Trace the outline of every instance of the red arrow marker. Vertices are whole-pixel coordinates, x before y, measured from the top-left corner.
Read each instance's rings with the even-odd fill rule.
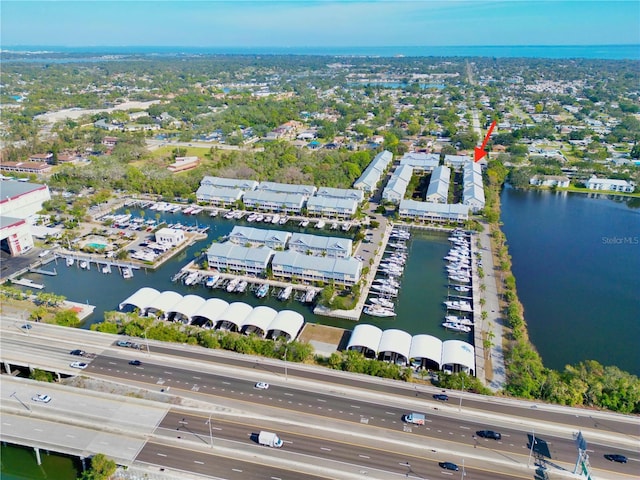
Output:
[[[485,138],[480,147],[474,147],[474,162],[477,162],[484,157],[488,153],[484,149],[487,143],[492,132],[496,125],[495,119],[490,126]]]

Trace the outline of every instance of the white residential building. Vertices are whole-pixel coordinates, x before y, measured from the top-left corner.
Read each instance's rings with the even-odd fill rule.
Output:
[[[336,237],[330,237],[298,233],[294,233],[291,237],[288,244],[288,250],[295,251],[304,254],[330,257],[335,258],[346,258],[351,256],[353,247],[351,239]]]
[[[209,268],[213,268],[223,271],[230,271],[251,274],[260,274],[265,271],[274,251],[267,247],[261,247],[255,248],[240,246],[230,242],[223,243],[213,243],[206,252]]]
[[[426,202],[443,203],[447,203],[450,181],[451,170],[445,166],[440,166],[435,168],[432,174],[426,196]]]
[[[635,190],[635,183],[624,180],[603,178],[597,178],[594,174],[586,183],[587,189],[596,190],[609,191],[631,193]]]
[[[343,259],[339,258],[322,257],[306,255],[293,251],[286,251],[282,252],[276,252],[272,261],[272,272],[275,277],[290,279],[294,278],[298,280],[310,282],[321,282],[325,283],[334,282],[338,284],[350,286],[355,284],[360,278],[362,267],[362,263],[352,257]]]
[[[439,164],[439,154],[430,154],[419,152],[406,152],[400,160],[400,165],[408,165],[412,167],[415,173],[432,172]]]
[[[361,175],[359,179],[354,182],[354,188],[362,190],[368,193],[372,193],[376,188],[384,173],[393,160],[393,154],[386,150],[378,154],[377,154]]]
[[[229,241],[239,245],[248,246],[266,246],[274,250],[278,249],[283,250],[291,237],[291,233],[286,231],[265,229],[241,226],[234,226],[228,237]]]
[[[530,185],[538,186],[551,187],[559,187],[564,188],[569,187],[570,183],[569,178],[565,176],[549,175],[535,175],[529,181]]]
[[[313,216],[321,216],[330,218],[335,217],[344,219],[353,217],[357,211],[358,203],[357,199],[349,198],[323,197],[313,196],[307,200],[306,206],[308,215]]]
[[[443,204],[439,203],[423,202],[405,199],[401,201],[398,211],[400,218],[428,222],[452,222],[463,223],[469,219],[469,207],[462,204]]]
[[[173,246],[178,245],[185,241],[184,231],[181,229],[166,228],[162,228],[155,232],[155,239],[156,243],[163,244],[167,244]]]
[[[409,165],[400,165],[393,173],[382,194],[382,198],[387,201],[397,204],[403,199],[408,185],[411,179],[413,171],[413,167]]]

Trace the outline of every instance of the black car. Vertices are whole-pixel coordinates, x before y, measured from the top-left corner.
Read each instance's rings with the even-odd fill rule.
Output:
[[[458,471],[459,469],[458,465],[454,463],[450,462],[439,462],[439,466],[444,469],[447,470]]]
[[[68,352],[72,355],[77,356],[81,356],[85,355],[86,352],[82,350],[78,349]]]
[[[623,455],[617,454],[605,454],[604,457],[605,458],[610,461],[621,463],[627,463],[627,457]]]
[[[129,361],[129,364],[135,366],[139,366],[141,365],[141,361],[137,360],[133,360]]]
[[[434,393],[433,398],[440,401],[448,401],[449,399],[448,395],[444,394],[435,394]]]
[[[490,430],[480,430],[482,431],[477,431],[476,434],[477,436],[483,438],[487,438],[496,440],[500,440],[501,438],[501,433]]]

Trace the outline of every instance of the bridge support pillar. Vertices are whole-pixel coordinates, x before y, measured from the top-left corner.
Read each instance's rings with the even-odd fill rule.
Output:
[[[42,463],[40,455],[40,451],[39,448],[35,447],[34,446],[35,455],[36,453],[37,465],[39,465],[39,467]]]
[[[55,373],[57,380],[57,382],[60,382],[61,380],[61,375],[60,373],[56,371]]]
[[[9,363],[5,361],[4,364],[5,369],[7,374],[11,375],[11,368]]]

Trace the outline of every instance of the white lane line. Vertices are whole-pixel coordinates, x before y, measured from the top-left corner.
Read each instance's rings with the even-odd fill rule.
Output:
[[[460,426],[459,428],[463,429],[470,430],[471,428],[467,426]]]
[[[196,460],[194,460],[194,463],[204,465],[204,462]]]
[[[368,459],[370,459],[370,456],[359,454],[358,456],[361,458]]]
[[[322,399],[317,399],[318,402],[325,402],[328,400]]]
[[[244,470],[233,468],[232,471],[242,473],[243,471]]]
[[[356,405],[350,405],[350,407],[358,409],[361,408],[360,406]]]
[[[291,393],[284,393],[285,396],[293,396],[293,394]]]
[[[321,447],[321,450],[326,451],[331,451],[331,448],[325,447]]]
[[[158,456],[167,457],[167,455],[162,453],[157,453]]]

